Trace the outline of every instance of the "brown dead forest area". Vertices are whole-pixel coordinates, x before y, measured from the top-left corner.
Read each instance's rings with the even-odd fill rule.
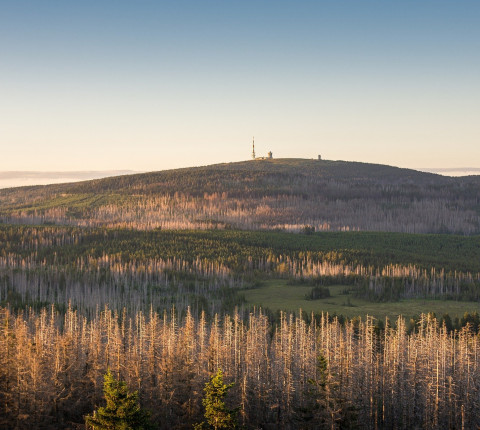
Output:
[[[473,429],[480,425],[479,417],[480,343],[468,327],[450,334],[431,317],[423,316],[415,332],[407,335],[404,321],[399,319],[379,333],[371,318],[340,324],[325,317],[307,323],[304,319],[283,314],[278,324],[271,325],[261,311],[254,312],[245,321],[236,314],[215,317],[208,323],[203,316],[178,318],[174,311],[160,315],[154,312],[127,317],[105,309],[89,321],[70,309],[62,316],[49,309],[12,314],[5,307],[0,312],[0,427],[5,428],[82,428],[83,417],[101,403],[102,375],[109,369],[132,389],[139,391],[142,406],[150,410],[154,422],[162,429],[189,428],[202,417],[202,389],[211,374],[222,368],[227,381],[236,382],[227,400],[231,405],[239,407],[239,420],[247,428],[334,428]],[[319,369],[319,357],[328,365]]]

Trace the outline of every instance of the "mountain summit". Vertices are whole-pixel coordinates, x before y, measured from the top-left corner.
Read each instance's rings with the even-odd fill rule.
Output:
[[[454,178],[384,165],[341,161],[298,159],[265,159],[112,177],[74,183],[15,188],[0,190],[0,216],[4,222],[37,223],[51,223],[92,226],[126,227],[140,229],[167,228],[202,228],[280,229],[290,231],[349,230],[366,230],[426,233],[448,232],[466,234],[480,233],[480,176]]]

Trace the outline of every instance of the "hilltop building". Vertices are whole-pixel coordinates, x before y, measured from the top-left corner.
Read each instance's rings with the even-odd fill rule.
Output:
[[[252,145],[252,155],[251,155],[253,160],[260,160],[273,159],[273,156],[272,151],[269,151],[267,155],[267,157],[256,157],[255,148],[254,138],[253,136]]]

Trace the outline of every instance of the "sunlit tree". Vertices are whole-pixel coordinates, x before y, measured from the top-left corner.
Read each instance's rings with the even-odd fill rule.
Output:
[[[109,369],[104,376],[104,396],[107,403],[105,407],[100,407],[91,415],[87,415],[85,419],[87,428],[95,430],[144,430],[152,428],[149,419],[149,414],[141,409],[138,400],[138,392],[130,393],[125,382],[116,380],[113,376]]]

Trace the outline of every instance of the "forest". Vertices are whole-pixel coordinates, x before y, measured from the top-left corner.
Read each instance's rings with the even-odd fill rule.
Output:
[[[258,287],[265,280],[286,279],[292,284],[305,283],[314,286],[345,285],[357,297],[376,302],[416,298],[430,298],[442,300],[480,300],[480,238],[476,236],[420,235],[393,233],[342,232],[324,232],[313,234],[296,234],[270,231],[260,232],[225,230],[201,231],[141,231],[121,229],[5,225],[0,227],[0,302],[20,309],[30,305],[36,309],[53,304],[60,310],[70,305],[89,316],[105,305],[120,312],[124,308],[132,312],[153,308],[158,313],[175,306],[180,313],[189,306],[196,317],[204,310],[209,315],[219,312],[232,311],[238,306],[248,313],[249,307],[242,298],[245,290]]]
[[[387,166],[358,163],[293,159],[289,160],[263,160],[141,174],[76,183],[0,190],[0,428],[89,429],[105,408],[105,383],[130,391],[133,410],[138,406],[151,425],[125,428],[189,429],[212,428],[266,429],[470,429],[479,428],[480,386],[480,313],[480,198],[478,177],[451,178]],[[226,425],[212,424],[211,391],[216,380],[225,401]],[[299,291],[310,312],[273,305],[275,297],[291,297]],[[431,303],[440,303],[441,314],[434,314]],[[422,310],[413,314],[412,302]]]
[[[397,300],[410,296],[433,297],[439,300],[478,299],[480,242],[477,236],[419,235],[396,233],[332,232],[296,234],[272,231],[256,232],[229,230],[195,231],[149,231],[61,226],[1,225],[0,230],[0,388],[2,428],[83,428],[84,418],[102,403],[102,380],[107,370],[138,392],[139,401],[157,428],[191,428],[203,419],[202,389],[216,370],[222,370],[226,382],[233,383],[227,401],[238,413],[238,425],[244,428],[281,428],[285,429],[336,428],[474,428],[478,425],[479,375],[478,314],[466,315],[454,324],[448,314],[437,320],[428,310],[416,320],[332,317],[318,310],[317,315],[276,313],[247,305],[241,293],[265,280],[284,279],[292,285],[306,283],[315,288],[336,284],[348,285],[360,295],[372,301]]]
[[[9,223],[25,223],[34,224],[51,223],[95,227],[118,227],[148,230],[159,228],[166,229],[207,229],[280,230],[298,232],[308,226],[318,231],[385,231],[409,233],[451,233],[472,235],[480,233],[480,184],[478,176],[454,178],[388,166],[363,163],[324,160],[274,159],[251,161],[123,176],[69,184],[16,188],[0,190],[0,220]]]
[[[478,410],[480,394],[480,348],[478,337],[467,327],[450,333],[434,319],[424,314],[413,333],[407,334],[404,320],[400,318],[379,331],[371,317],[342,324],[325,316],[307,322],[301,317],[283,314],[277,324],[272,325],[262,311],[253,312],[245,319],[236,314],[215,315],[209,322],[203,314],[195,319],[188,311],[182,319],[174,310],[160,314],[152,311],[128,316],[105,308],[89,319],[68,308],[63,316],[51,309],[13,314],[6,308],[0,308],[0,428],[82,428],[84,417],[102,402],[102,379],[107,369],[138,392],[142,407],[150,412],[152,421],[158,429],[190,429],[203,418],[202,389],[212,374],[221,369],[227,382],[234,384],[226,400],[229,406],[238,410],[238,423],[242,428],[285,429],[377,428],[474,429],[480,425]]]

